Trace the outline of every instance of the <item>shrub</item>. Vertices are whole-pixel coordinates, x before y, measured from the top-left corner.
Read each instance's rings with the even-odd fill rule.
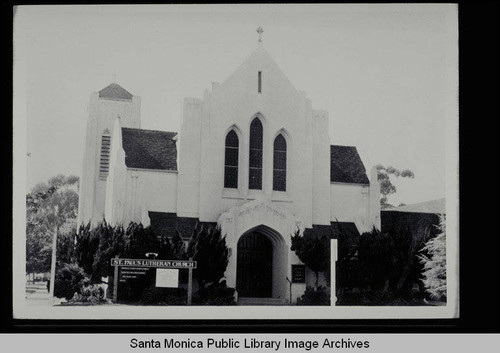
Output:
[[[439,225],[437,227],[439,233],[436,237],[429,240],[425,245],[419,257],[420,261],[423,265],[422,281],[428,294],[430,295],[431,299],[446,301],[446,220],[444,216],[441,216]]]
[[[227,287],[226,282],[222,281],[222,283],[212,284],[194,294],[192,300],[194,304],[203,305],[213,305],[217,306],[228,305],[236,305],[234,294],[235,296],[235,289],[233,288]]]
[[[95,233],[91,228],[90,222],[86,225],[81,225],[77,236],[77,240],[75,248],[75,253],[77,262],[80,267],[89,275],[93,273],[93,265],[95,256],[98,249],[99,243],[99,238],[93,233]]]
[[[197,261],[197,267],[193,272],[193,276],[196,278],[200,288],[203,289],[210,283],[218,283],[223,277],[228,264],[228,249],[225,237],[222,236],[220,228],[202,225],[199,229],[195,227],[193,234],[189,242],[187,254],[192,257],[194,261]]]
[[[124,249],[124,245],[125,237],[123,228],[119,225],[114,227],[110,225],[105,221],[97,226],[93,231],[94,237],[98,238],[99,241],[94,258],[93,265],[92,280],[97,283],[101,281],[101,277],[113,276],[114,268],[110,264],[110,259],[117,255],[122,256]]]
[[[330,275],[330,239],[328,235],[315,233],[311,231],[305,231],[303,235],[301,235],[298,229],[295,234],[291,238],[291,250],[295,252],[301,261],[314,272],[316,277],[315,288],[318,288],[319,272],[325,272],[325,276],[329,281]]]
[[[339,305],[379,305],[388,305],[400,299],[411,303],[420,301],[422,295],[412,288],[417,281],[423,267],[417,260],[416,254],[422,246],[421,242],[417,240],[408,225],[400,225],[396,227],[391,227],[382,232],[374,228],[369,232],[361,234],[358,245],[342,228],[339,237],[339,258],[337,262],[337,296]],[[382,291],[385,295],[380,295],[377,291]],[[362,295],[353,290],[357,288]],[[356,303],[356,298],[360,300]]]
[[[70,299],[77,293],[81,294],[81,290],[85,283],[89,281],[88,277],[86,277],[84,270],[76,264],[65,264],[61,269],[56,272],[55,282],[54,287],[54,294],[56,297]]]
[[[141,223],[137,224],[138,223],[131,222],[127,228],[125,235],[124,254],[126,257],[135,258],[145,258],[145,254],[149,252],[157,252],[160,247],[160,243],[158,239],[154,234],[150,226],[144,227]]]
[[[187,301],[187,291],[183,288],[169,288],[147,287],[144,291],[140,300],[140,304],[151,305],[186,305]]]
[[[319,286],[316,291],[313,287],[307,286],[305,293],[297,300],[297,305],[330,305],[330,294],[329,289],[323,286]]]
[[[361,280],[364,286],[377,290],[387,287],[391,276],[394,270],[394,245],[392,237],[388,233],[383,233],[374,228],[371,232],[363,233],[360,237],[358,252],[358,257],[361,269],[362,276]]]
[[[87,303],[96,304],[108,301],[105,298],[105,290],[101,285],[97,284],[91,284],[88,282],[83,285],[80,293],[75,292],[72,298],[71,298],[70,302],[75,303]]]
[[[341,306],[353,306],[357,305],[372,306],[406,306],[410,305],[417,306],[427,305],[425,303],[419,295],[409,296],[396,296],[393,291],[389,291],[365,289],[353,288],[353,289],[344,291],[337,301],[336,305]]]

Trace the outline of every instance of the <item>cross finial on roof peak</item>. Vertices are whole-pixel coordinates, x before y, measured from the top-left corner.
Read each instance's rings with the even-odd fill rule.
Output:
[[[257,31],[258,35],[259,33],[259,38],[258,42],[262,42],[262,40],[261,36],[264,31],[262,27],[260,26],[259,26],[256,31]]]

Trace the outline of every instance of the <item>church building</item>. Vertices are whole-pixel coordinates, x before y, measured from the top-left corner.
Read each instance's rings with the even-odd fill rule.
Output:
[[[303,264],[291,249],[291,235],[297,232],[321,232],[335,237],[336,221],[343,223],[360,233],[370,230],[374,226],[380,229],[380,189],[374,168],[369,179],[356,147],[332,145],[329,137],[330,123],[328,112],[314,108],[304,92],[297,90],[266,51],[260,39],[257,48],[225,82],[212,84],[201,98],[185,98],[182,107],[182,123],[179,133],[141,129],[141,99],[115,83],[91,94],[90,99],[79,204],[78,223],[96,224],[104,219],[110,223],[127,225],[132,221],[151,226],[156,234],[171,236],[177,228],[184,237],[189,237],[196,222],[219,224],[229,249],[229,262],[225,276],[228,286],[236,289],[239,297],[273,298],[277,300],[288,300],[292,265]],[[306,268],[306,283],[293,286],[293,301],[304,292],[306,285],[314,283],[314,274]]]

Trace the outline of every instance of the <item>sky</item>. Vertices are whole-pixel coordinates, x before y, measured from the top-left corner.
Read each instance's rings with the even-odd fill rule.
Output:
[[[141,116],[142,128],[179,132],[181,103],[185,97],[201,97],[213,82],[224,82],[257,47],[256,27],[263,26],[263,45],[295,87],[305,92],[315,109],[328,110],[330,117],[331,144],[356,146],[368,172],[375,164],[413,170],[415,179],[393,180],[398,192],[388,200],[394,204],[408,204],[445,197],[446,190],[446,130],[458,127],[458,99],[456,9],[454,5],[325,5],[251,5],[31,6],[16,7],[14,19],[14,121],[23,121],[25,128],[14,132],[14,142],[26,144],[26,190],[58,174],[81,175],[88,109],[89,95],[115,82],[142,99]]]

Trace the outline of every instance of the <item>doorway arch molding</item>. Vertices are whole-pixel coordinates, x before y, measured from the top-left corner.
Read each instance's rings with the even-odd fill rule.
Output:
[[[290,276],[290,263],[291,259],[294,255],[290,249],[291,245],[291,237],[298,229],[302,235],[304,228],[303,223],[296,217],[294,213],[282,208],[271,202],[266,200],[254,200],[244,204],[232,207],[220,216],[218,222],[222,235],[226,236],[226,242],[230,252],[229,260],[225,275],[228,286],[236,288],[237,262],[238,241],[241,237],[253,232],[259,232],[271,241],[273,245],[273,280],[272,297],[277,298],[288,298],[288,284],[285,277]]]

